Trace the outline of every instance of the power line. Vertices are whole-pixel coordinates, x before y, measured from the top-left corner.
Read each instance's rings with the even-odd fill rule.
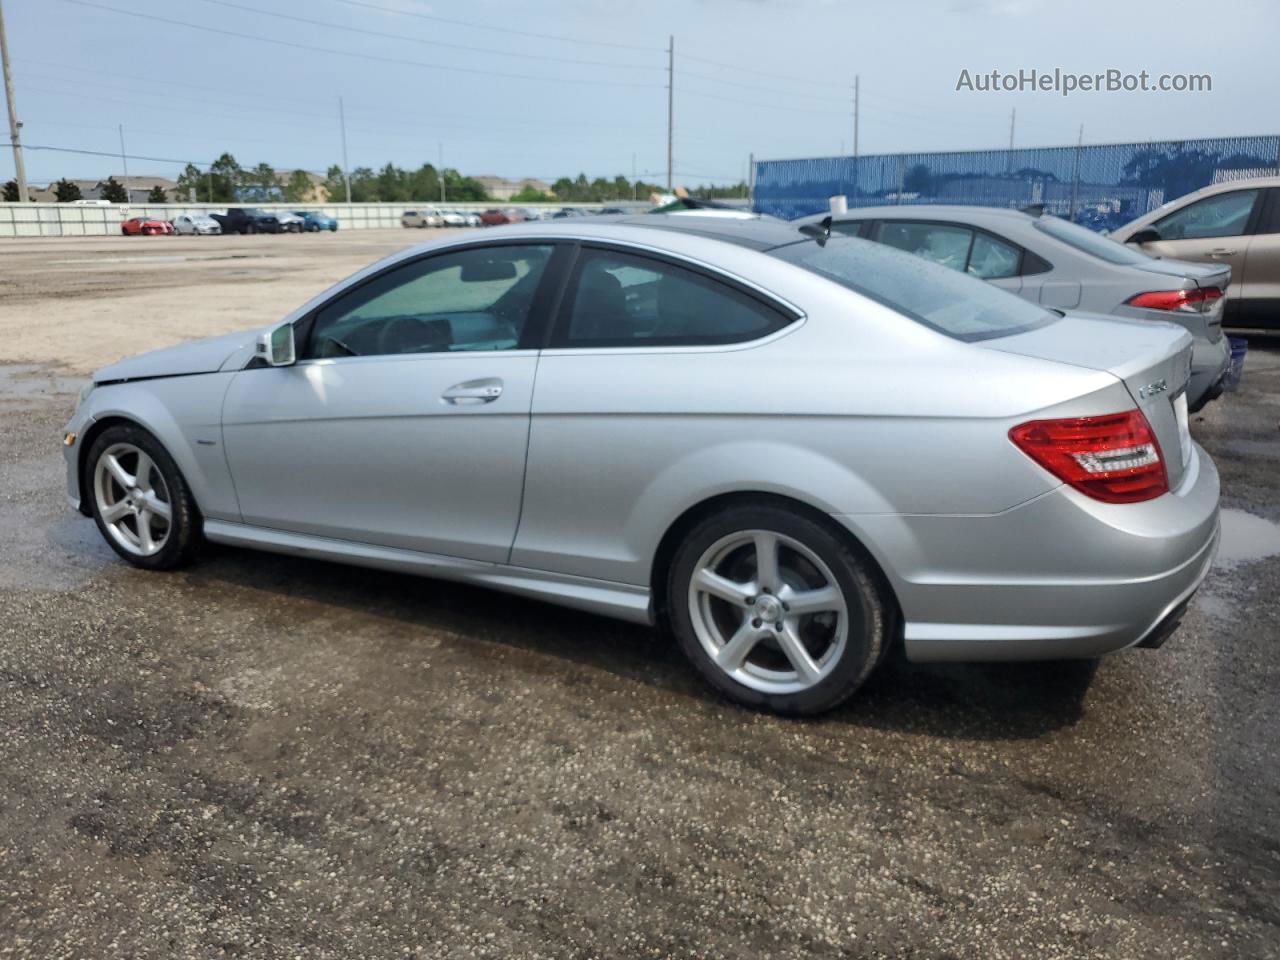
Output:
[[[653,48],[620,43],[567,37],[560,35],[547,34],[448,18],[420,12],[389,7],[360,0],[334,0],[350,6],[374,10],[398,16],[407,16],[425,20],[525,37],[577,44],[654,53],[665,52],[660,48]]]
[[[377,37],[490,55],[513,57],[530,60],[625,69],[655,70],[660,68],[655,65],[627,64],[606,61],[586,60],[500,50],[426,39],[309,18],[262,9],[225,0],[200,0],[203,2],[284,20]]]
[[[737,80],[718,77],[714,75],[682,70],[678,70],[676,74],[730,85],[738,89],[749,89],[784,95],[795,95],[775,87],[771,87],[755,84],[743,83]],[[838,97],[805,93],[803,99],[847,103],[848,96]]]
[[[356,58],[369,61],[412,66],[423,68],[524,80],[541,81],[581,85],[582,81],[576,78],[516,74],[468,67],[437,64],[403,58],[382,56],[303,43],[272,37],[267,37],[148,14],[140,13],[86,0],[62,0],[67,3],[145,20],[150,23],[163,23],[222,35],[268,43],[292,48]],[[591,80],[592,85],[648,89],[661,89],[660,85],[601,80]]]

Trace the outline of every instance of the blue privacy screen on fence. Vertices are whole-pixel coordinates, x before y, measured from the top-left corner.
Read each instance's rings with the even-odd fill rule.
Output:
[[[1116,227],[1172,199],[1221,180],[1280,173],[1280,135],[1193,140],[962,152],[899,154],[764,161],[757,163],[753,202],[757,211],[788,219],[827,210],[830,196],[844,194],[850,207],[892,204],[972,204],[1009,207],[1043,204],[1046,210],[1098,229]]]

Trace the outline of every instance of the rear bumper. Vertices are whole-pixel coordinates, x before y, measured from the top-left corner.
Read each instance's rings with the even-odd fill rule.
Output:
[[[1197,446],[1178,490],[1144,504],[1103,504],[1063,487],[998,515],[973,517],[840,517],[879,558],[902,606],[906,655],[916,661],[1048,660],[1093,657],[1134,646],[1156,635],[1174,612],[1188,601],[1210,570],[1218,542],[1218,474],[1208,455]]]
[[[1221,394],[1223,381],[1230,363],[1230,345],[1227,337],[1223,336],[1216,342],[1198,339],[1194,343],[1190,378],[1187,388],[1188,405],[1193,411],[1201,408],[1207,403]]]

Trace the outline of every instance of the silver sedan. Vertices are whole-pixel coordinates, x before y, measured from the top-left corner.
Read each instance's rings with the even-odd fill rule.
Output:
[[[1223,306],[1232,271],[1228,266],[1159,259],[1057,217],[994,207],[937,205],[856,208],[833,219],[832,230],[875,240],[980,278],[1048,308],[1087,311],[1133,319],[1172,322],[1184,327],[1193,336],[1192,377],[1187,391],[1192,413],[1221,394],[1229,360],[1229,343],[1222,330]],[[821,215],[796,222],[803,229],[813,229],[822,219]]]
[[[672,630],[698,672],[739,703],[795,714],[824,711],[847,699],[895,644],[914,660],[1057,659],[1161,644],[1210,567],[1218,535],[1218,477],[1212,461],[1188,436],[1186,394],[1192,337],[1175,325],[1060,316],[977,280],[877,244],[841,236],[807,238],[777,221],[630,216],[514,226],[412,248],[366,268],[269,327],[138,356],[97,372],[63,436],[70,498],[126,561],[156,570],[187,563],[205,540],[475,583]]]

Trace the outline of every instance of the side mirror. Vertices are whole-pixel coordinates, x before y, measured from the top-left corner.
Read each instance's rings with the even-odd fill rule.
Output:
[[[260,335],[257,347],[257,355],[274,367],[288,366],[296,363],[296,354],[293,324],[284,323]]]
[[[1153,227],[1146,227],[1138,230],[1126,239],[1125,243],[1132,244],[1143,244],[1149,242],[1159,241],[1161,237],[1160,233]]]

